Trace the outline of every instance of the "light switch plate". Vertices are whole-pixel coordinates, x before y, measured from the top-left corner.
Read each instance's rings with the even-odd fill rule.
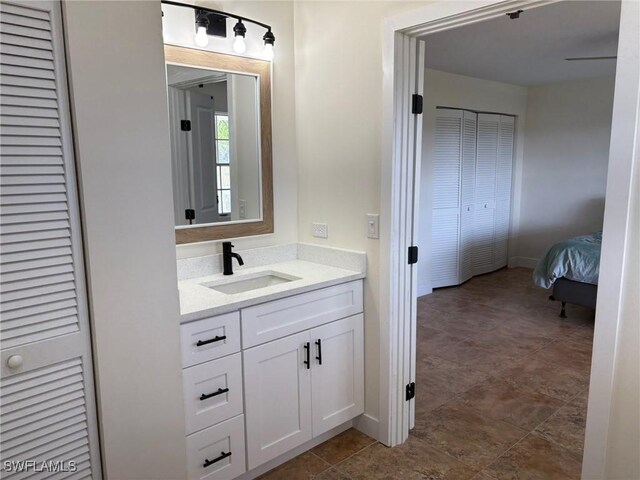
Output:
[[[247,218],[246,217],[246,200],[240,199],[238,200],[239,206],[239,217],[243,219]]]
[[[367,237],[371,239],[379,239],[379,214],[367,214]]]
[[[312,223],[312,234],[314,237],[321,238],[328,238],[328,224],[320,223]]]

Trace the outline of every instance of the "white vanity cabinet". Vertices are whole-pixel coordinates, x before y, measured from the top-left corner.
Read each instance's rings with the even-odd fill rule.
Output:
[[[364,370],[363,315],[359,314],[243,351],[246,400],[247,451],[250,470],[363,413],[364,409]]]
[[[362,280],[357,280],[243,308],[236,312],[187,323],[181,326],[183,356],[183,374],[189,470],[189,479],[234,478],[267,462],[364,413],[364,357]]]

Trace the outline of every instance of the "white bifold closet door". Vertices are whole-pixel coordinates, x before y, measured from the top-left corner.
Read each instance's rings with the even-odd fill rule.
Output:
[[[461,284],[473,276],[493,271],[506,265],[509,230],[512,167],[514,138],[514,117],[495,114],[478,114],[469,111],[450,109],[438,109],[436,115],[435,150],[433,167],[432,258],[432,288]]]
[[[433,191],[432,266],[432,288],[459,284],[472,276],[473,225],[476,140],[476,114],[468,111],[445,109],[438,109],[436,116],[435,156],[434,160]]]
[[[458,284],[459,270],[460,195],[461,183],[463,112],[459,110],[437,109],[436,120],[435,151],[433,170],[432,239],[431,244],[432,266],[432,288]]]
[[[1,357],[0,412],[2,478],[101,478],[84,270],[65,69],[60,4],[54,1],[4,2],[0,3],[0,62],[2,69],[0,80],[0,187],[0,245],[1,261],[0,284],[0,353]]]
[[[508,262],[508,242],[510,221],[511,201],[512,172],[513,164],[514,140],[514,131],[515,121],[514,117],[501,115],[500,118],[500,123],[498,135],[498,142],[496,184],[495,217],[493,258],[493,270],[506,266]]]
[[[510,116],[491,114],[478,114],[475,208],[474,224],[473,274],[477,275],[493,271],[507,265],[507,255],[510,217],[512,172],[514,137],[514,118]]]

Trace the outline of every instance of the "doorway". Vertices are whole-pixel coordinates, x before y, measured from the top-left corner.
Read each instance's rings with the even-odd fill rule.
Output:
[[[637,105],[625,104],[624,98],[637,98],[637,55],[620,56],[617,62],[617,74],[612,131],[612,144],[608,169],[607,208],[605,214],[600,295],[606,299],[600,301],[597,309],[594,354],[595,373],[602,375],[602,385],[610,385],[613,366],[613,356],[619,313],[619,304],[624,245],[628,223],[609,206],[613,200],[628,211],[631,173],[635,148],[630,138],[622,140],[632,134],[624,125],[624,118],[637,118]],[[411,39],[417,36],[498,17],[520,7],[532,8],[539,4],[531,2],[511,2],[507,5],[499,5],[493,2],[483,2],[471,10],[468,5],[449,5],[439,4],[394,17],[385,24],[384,66],[395,65],[396,69],[385,69],[385,120],[392,126],[398,100],[406,100],[397,94],[405,78],[412,79],[416,70],[398,68],[410,53]],[[410,363],[398,367],[401,379],[389,375],[380,379],[390,387],[381,393],[382,406],[390,406],[389,428],[381,431],[381,437],[387,436],[391,445],[400,443],[405,439],[412,422],[411,407],[406,405],[398,392],[403,379],[411,379]],[[393,196],[401,181],[397,171],[397,163],[411,161],[409,157],[395,150],[393,139],[387,139],[384,144],[385,151],[394,160],[383,166],[383,178],[387,172],[390,178],[383,185],[384,198],[390,198],[391,224],[395,227],[394,216],[401,214],[401,200]],[[400,326],[390,322],[383,334],[390,347],[383,349],[383,368],[388,360],[391,370],[409,349],[410,358],[411,343],[404,342],[398,332],[411,330],[412,324],[409,311],[400,317]],[[611,390],[605,388],[591,393],[588,424],[606,426]],[[619,51],[633,51],[637,26],[632,20],[623,21],[637,14],[637,6],[624,2],[623,9]],[[597,430],[587,427],[586,451],[602,452],[607,437],[598,433],[607,430],[601,428]],[[603,467],[603,455],[587,455],[583,472],[596,477]],[[383,285],[391,299],[400,299],[406,287],[390,280],[387,285]],[[401,260],[396,249],[390,248],[389,271],[394,270]],[[391,300],[388,305],[391,315],[398,312]],[[605,318],[606,328],[598,326],[598,318]],[[396,140],[402,138],[397,129],[394,134]],[[398,245],[388,239],[388,246]],[[603,317],[604,311],[613,315]],[[428,86],[424,96],[429,95]],[[622,143],[614,142],[618,138]]]

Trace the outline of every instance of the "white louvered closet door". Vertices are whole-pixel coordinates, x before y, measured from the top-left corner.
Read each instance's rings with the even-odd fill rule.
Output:
[[[508,261],[508,246],[510,218],[512,174],[514,143],[514,132],[515,118],[510,116],[500,116],[497,163],[496,184],[495,234],[494,241],[493,269],[501,268],[507,265]]]
[[[462,161],[460,203],[460,230],[459,253],[459,278],[457,283],[462,283],[473,277],[473,249],[474,227],[474,204],[475,198],[476,160],[477,114],[469,111],[463,111],[462,149]]]
[[[459,246],[462,146],[463,112],[459,110],[438,109],[436,117],[435,153],[433,171],[433,210],[431,251],[432,261],[432,287],[435,288],[459,284]]]
[[[473,274],[478,275],[494,270],[493,254],[494,246],[495,213],[496,199],[496,182],[499,128],[500,124],[500,115],[490,114],[478,114],[477,123],[477,144],[476,167],[474,227],[473,256]]]
[[[2,478],[101,478],[100,469],[89,331],[78,206],[74,169],[59,3],[39,1],[4,2],[0,3],[0,135],[0,254],[0,306],[1,402],[0,411]],[[35,461],[29,471],[15,472],[12,462]],[[44,464],[50,468],[76,471],[41,471]]]

